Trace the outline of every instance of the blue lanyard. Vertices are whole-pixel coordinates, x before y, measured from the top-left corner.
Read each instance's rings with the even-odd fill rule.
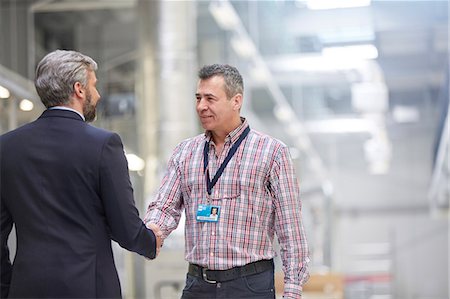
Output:
[[[207,190],[208,194],[211,195],[212,189],[219,179],[228,163],[234,155],[242,142],[247,135],[250,131],[250,127],[247,127],[236,142],[234,143],[227,156],[223,162],[220,166],[212,181],[210,180],[209,176],[209,172],[207,168],[209,161],[209,142],[206,142],[204,148],[204,171],[206,180]]]

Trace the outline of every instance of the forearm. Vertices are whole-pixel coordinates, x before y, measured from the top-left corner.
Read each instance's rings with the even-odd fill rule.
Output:
[[[162,239],[167,238],[170,233],[175,230],[178,225],[179,219],[181,217],[174,216],[169,213],[165,212],[162,210],[157,208],[154,204],[150,204],[145,219],[144,217],[144,222],[148,228],[150,223],[153,223],[159,226],[162,232]]]
[[[279,240],[281,251],[281,255],[283,267],[285,288],[284,289],[284,298],[301,298],[302,291],[302,287],[307,281],[309,277],[309,271],[308,266],[310,261],[308,248],[303,230],[302,226],[297,230],[298,234],[289,238],[283,237],[279,238]]]

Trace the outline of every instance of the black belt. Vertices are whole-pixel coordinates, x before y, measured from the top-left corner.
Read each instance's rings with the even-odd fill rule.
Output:
[[[189,268],[188,273],[193,276],[201,278],[205,281],[210,283],[214,283],[227,281],[232,280],[250,275],[257,274],[274,268],[274,264],[272,259],[270,260],[263,260],[247,264],[243,266],[236,267],[226,270],[210,270],[206,268],[193,264],[189,264]]]

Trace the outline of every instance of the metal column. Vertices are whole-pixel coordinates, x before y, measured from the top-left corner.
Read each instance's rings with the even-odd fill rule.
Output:
[[[137,112],[137,126],[140,154],[146,162],[146,166],[143,181],[143,190],[145,205],[151,200],[158,188],[168,159],[177,143],[195,134],[196,130],[195,103],[195,88],[197,80],[196,45],[197,32],[196,27],[196,1],[157,1],[139,0],[137,3],[139,48],[138,69],[136,78]],[[172,254],[164,249],[160,256],[154,261],[147,263],[145,274],[149,277],[143,282],[147,290],[146,298],[154,298],[163,294],[157,288],[175,276],[171,267],[174,262],[180,264],[184,269],[184,261],[181,257],[173,258],[166,256]]]

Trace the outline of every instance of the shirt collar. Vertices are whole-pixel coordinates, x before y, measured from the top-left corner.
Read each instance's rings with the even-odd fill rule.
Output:
[[[57,110],[55,109],[61,110],[65,110],[74,112],[78,114],[83,120],[84,122],[85,120],[85,118],[83,114],[82,114],[78,111],[69,107],[63,106],[54,106],[47,109],[50,110]]]
[[[240,125],[235,129],[228,134],[225,139],[225,142],[231,141],[231,143],[233,143],[237,141],[237,140],[244,131],[249,125],[247,119],[243,117],[241,117],[241,125]],[[205,134],[206,139],[208,142],[211,141],[212,134],[211,131],[206,131]]]

